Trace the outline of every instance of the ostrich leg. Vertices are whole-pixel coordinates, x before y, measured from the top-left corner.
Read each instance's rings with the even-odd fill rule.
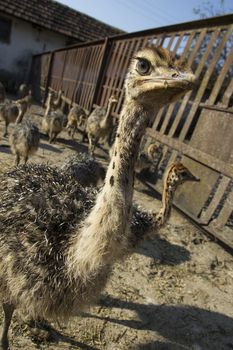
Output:
[[[10,304],[4,303],[3,304],[4,318],[3,322],[2,331],[0,342],[0,349],[3,350],[8,350],[9,348],[8,335],[8,331],[11,321],[14,310],[14,306]]]

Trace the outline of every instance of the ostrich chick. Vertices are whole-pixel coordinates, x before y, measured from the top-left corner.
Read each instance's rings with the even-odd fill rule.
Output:
[[[75,133],[80,126],[85,122],[87,118],[87,114],[83,108],[77,105],[76,105],[72,107],[69,113],[67,118],[68,120],[66,128],[68,129],[68,134],[71,135],[72,139],[74,138]]]
[[[49,143],[55,142],[56,139],[58,134],[62,131],[63,127],[63,122],[64,116],[61,110],[56,110],[58,111],[53,111],[43,117],[41,126],[43,131],[49,136]]]
[[[10,145],[12,153],[16,155],[15,163],[17,167],[19,165],[21,155],[24,159],[24,163],[26,164],[29,156],[35,153],[39,147],[40,135],[38,127],[35,124],[28,120],[22,122],[22,110],[20,113],[16,121],[16,123],[10,135],[9,140]]]
[[[21,117],[19,118],[23,118],[24,114],[26,113],[28,102],[24,98],[10,103],[5,103],[4,105],[0,106],[0,117],[5,123],[5,128],[4,137],[8,135],[8,126],[10,123],[14,123],[19,115],[19,113],[21,113]]]
[[[154,168],[153,170],[154,172],[157,168],[156,165],[158,165],[162,157],[162,148],[161,144],[159,147],[156,143],[151,143],[148,147],[146,152],[144,151],[140,152],[137,161],[136,165],[136,169],[139,173],[140,172],[143,170],[151,169],[152,167]]]
[[[32,95],[32,91],[30,90],[29,90],[27,95],[24,97],[24,101],[26,101],[27,105],[27,107],[29,110],[32,104],[33,99]]]
[[[61,108],[62,102],[62,97],[63,91],[61,90],[59,90],[57,96],[56,100],[54,96],[55,96],[53,93],[52,98],[50,104],[51,109],[55,111]]]
[[[72,155],[62,166],[62,171],[66,174],[70,174],[78,183],[84,187],[91,186],[98,186],[102,185],[105,178],[106,172],[104,167],[96,160],[95,160],[86,154],[82,153]]]
[[[93,111],[90,115],[87,120],[86,131],[88,136],[89,144],[89,152],[92,156],[93,155],[95,148],[96,145],[100,138],[101,139],[106,139],[106,138],[109,134],[113,125],[113,121],[111,113],[112,111],[113,106],[117,103],[117,99],[113,96],[110,96],[108,104],[107,109],[104,107],[98,107],[95,109]]]
[[[176,191],[179,186],[186,182],[190,181],[197,182],[201,180],[192,174],[182,163],[172,163],[168,168],[164,176],[163,186],[162,201],[162,205],[160,211],[157,213],[149,213],[141,210],[137,206],[133,208],[133,219],[131,225],[132,236],[135,241],[135,246],[143,237],[144,239],[148,236],[159,230],[168,220],[171,213],[172,204],[174,197]]]
[[[85,189],[75,181],[68,181],[64,175],[45,165],[20,167],[6,174],[0,175],[0,280],[0,295],[3,303],[4,317],[1,344],[3,350],[8,349],[8,331],[12,315],[15,308],[26,310],[31,317],[48,319],[68,317],[95,301],[106,284],[114,263],[125,258],[132,249],[133,234],[129,227],[132,217],[132,206],[134,171],[140,143],[148,124],[153,121],[156,111],[164,105],[175,101],[193,87],[195,77],[191,72],[179,67],[178,63],[166,49],[159,48],[147,48],[137,53],[132,60],[125,82],[125,100],[121,113],[114,148],[114,154],[109,164],[104,185],[97,195],[91,186]]]

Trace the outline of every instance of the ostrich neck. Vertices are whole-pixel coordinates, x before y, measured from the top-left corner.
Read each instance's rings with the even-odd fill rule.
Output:
[[[107,108],[106,114],[102,122],[102,126],[105,127],[108,123],[111,117],[111,114],[113,107],[114,104],[111,102],[109,102]]]
[[[59,91],[58,94],[57,99],[53,101],[53,103],[56,107],[60,102],[62,93]]]
[[[123,257],[128,245],[128,240],[130,232],[129,227],[131,219],[131,212],[134,177],[134,167],[138,153],[141,139],[146,127],[146,122],[153,112],[146,110],[141,106],[135,106],[133,102],[128,102],[124,107],[122,111],[114,148],[114,153],[108,168],[104,186],[97,197],[96,202],[92,210],[84,221],[80,232],[75,236],[69,252],[69,265],[70,271],[76,278],[81,276],[83,280],[93,280],[95,275],[99,276],[102,272],[107,270],[118,258]]]
[[[45,116],[49,116],[48,115],[51,109],[52,97],[50,94],[48,97],[46,111],[45,112]]]
[[[172,204],[174,196],[177,186],[169,184],[166,183],[164,187],[163,193],[162,196],[162,206],[159,212],[156,216],[157,224],[156,226],[159,227],[163,225],[166,222],[170,215],[171,211]]]
[[[19,108],[19,112],[15,123],[18,124],[20,124],[23,118],[24,114],[21,108]]]

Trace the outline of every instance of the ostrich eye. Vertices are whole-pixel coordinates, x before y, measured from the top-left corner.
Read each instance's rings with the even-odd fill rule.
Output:
[[[136,67],[136,71],[137,70],[139,74],[144,75],[148,74],[151,68],[150,62],[148,60],[144,59],[141,59],[141,57],[137,63]]]

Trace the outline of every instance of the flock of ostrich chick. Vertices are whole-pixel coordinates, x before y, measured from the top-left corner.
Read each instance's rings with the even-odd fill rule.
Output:
[[[0,115],[5,123],[5,136],[9,122],[15,122],[9,136],[9,141],[12,152],[16,155],[16,166],[4,172],[0,177],[0,293],[4,314],[3,327],[0,342],[0,349],[5,350],[9,349],[8,332],[13,312],[16,308],[27,312],[32,319],[63,319],[76,314],[95,301],[103,289],[110,274],[114,263],[125,258],[148,236],[153,236],[168,219],[174,194],[177,187],[185,181],[195,181],[199,179],[180,163],[170,165],[165,176],[161,210],[157,213],[144,211],[133,203],[135,168],[142,169],[145,162],[152,162],[157,149],[153,144],[148,148],[148,152],[140,152],[140,143],[147,127],[161,107],[178,99],[194,86],[195,76],[167,50],[161,47],[150,47],[137,52],[132,59],[125,81],[125,98],[121,112],[113,146],[110,152],[110,161],[106,171],[92,156],[98,141],[107,139],[112,128],[112,108],[117,101],[115,96],[110,97],[107,108],[98,107],[88,116],[81,106],[74,105],[68,114],[66,127],[72,138],[77,128],[83,125],[89,141],[89,156],[77,154],[60,168],[49,166],[45,164],[26,164],[29,156],[38,149],[40,134],[37,126],[23,116],[33,100],[30,91],[15,102],[1,104]],[[47,100],[45,114],[42,119],[41,128],[48,134],[49,142],[54,142],[63,127],[63,113],[61,109],[61,91],[55,99],[53,92],[49,92]],[[20,157],[24,158],[25,165],[18,166]],[[103,185],[98,187],[98,179],[104,179]]]

